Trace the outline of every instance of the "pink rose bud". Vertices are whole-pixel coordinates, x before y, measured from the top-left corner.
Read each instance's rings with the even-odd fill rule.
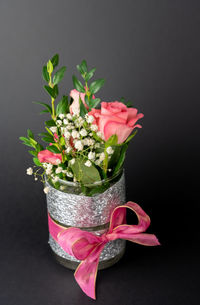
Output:
[[[57,154],[49,151],[50,150],[43,150],[38,153],[38,158],[41,163],[50,163],[54,165],[56,165],[62,161],[62,156],[61,154]]]

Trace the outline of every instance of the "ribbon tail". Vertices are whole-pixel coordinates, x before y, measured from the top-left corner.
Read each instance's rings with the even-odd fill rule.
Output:
[[[95,291],[97,272],[99,262],[100,254],[103,249],[105,245],[105,243],[100,243],[95,247],[85,260],[82,261],[77,268],[74,274],[76,280],[80,287],[86,295],[87,295],[93,299],[96,299],[96,295]]]

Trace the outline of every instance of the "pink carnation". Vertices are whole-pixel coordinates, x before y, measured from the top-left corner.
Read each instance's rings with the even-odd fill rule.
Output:
[[[57,154],[49,151],[50,150],[43,150],[38,153],[38,158],[41,163],[50,163],[54,165],[56,165],[62,161],[62,156],[61,154]]]

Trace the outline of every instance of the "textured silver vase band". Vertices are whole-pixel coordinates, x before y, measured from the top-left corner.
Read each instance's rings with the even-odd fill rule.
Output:
[[[115,207],[121,204],[125,204],[125,180],[124,173],[118,181],[104,192],[100,194],[92,196],[92,197],[67,193],[65,193],[54,188],[48,183],[49,191],[47,194],[47,203],[48,211],[52,218],[59,222],[68,226],[81,227],[94,227],[105,224],[109,222],[111,213]]]
[[[52,187],[48,183],[49,190],[47,197],[47,204],[48,212],[54,221],[66,227],[78,227],[84,230],[91,231],[95,234],[98,235],[102,234],[107,231],[111,214],[115,207],[125,203],[125,184],[124,173],[119,180],[104,192],[93,197],[71,194],[62,192]],[[101,263],[107,262],[111,260],[111,266],[115,261],[115,257],[119,257],[122,252],[123,254],[125,247],[125,240],[117,239],[106,244],[100,256],[100,269],[101,267]],[[54,239],[49,235],[49,244],[54,253],[58,256],[68,261],[79,263],[79,260],[65,252]]]

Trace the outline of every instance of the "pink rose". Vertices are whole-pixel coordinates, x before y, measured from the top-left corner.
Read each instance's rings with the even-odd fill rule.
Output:
[[[142,113],[137,114],[137,108],[130,108],[126,107],[123,103],[117,101],[113,102],[101,102],[101,109],[92,109],[88,114],[94,116],[94,123],[98,125],[98,129],[103,135],[105,140],[107,140],[115,133],[118,137],[118,144],[123,143],[131,133],[135,127],[141,128],[142,126],[138,124],[136,126],[135,124],[138,120],[144,116]]]
[[[90,108],[86,105],[85,100],[85,93],[81,93],[79,92],[75,89],[74,89],[70,91],[70,97],[74,98],[73,99],[73,101],[70,107],[70,113],[73,114],[79,114],[80,112],[79,96],[81,99],[81,100],[86,108],[87,109],[88,109]]]
[[[54,165],[58,165],[58,162],[59,164],[61,160],[62,162],[62,155],[60,154],[53,153],[48,150],[43,150],[38,153],[38,158],[41,163],[48,162],[46,163],[50,163]]]

